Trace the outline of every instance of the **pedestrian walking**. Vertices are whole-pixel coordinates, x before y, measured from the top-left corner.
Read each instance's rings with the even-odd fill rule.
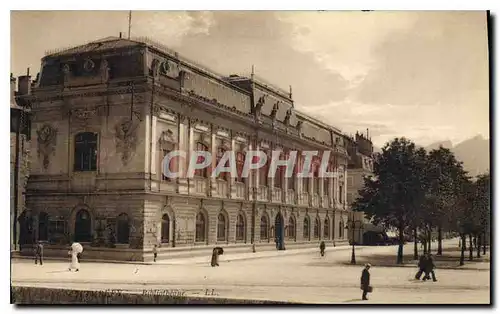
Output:
[[[426,260],[424,271],[425,271],[425,275],[423,279],[425,281],[429,279],[430,279],[429,273],[431,276],[432,274],[432,278],[435,283],[437,281],[434,270],[435,266],[433,256],[432,258],[432,254],[429,253],[427,257],[427,262]]]
[[[370,285],[370,275],[369,270],[371,266],[370,264],[366,264],[365,267],[362,272],[361,279],[361,289],[363,292],[362,296],[362,300],[368,300],[367,295],[367,294],[372,292],[373,290],[371,286]]]
[[[213,250],[211,261],[211,265],[212,267],[219,266],[219,262],[218,264],[219,259],[219,255],[222,255],[224,251],[223,250],[221,247],[215,247]]]
[[[68,253],[71,257],[71,263],[70,261],[69,271],[72,271],[74,268],[77,273],[79,271],[80,265],[78,255],[83,252],[83,248],[81,244],[77,243],[73,243]]]
[[[153,250],[154,262],[156,262],[157,256],[157,245],[154,245]]]
[[[322,257],[324,256],[325,252],[325,242],[323,241],[321,241],[320,246],[320,253]]]
[[[40,265],[43,265],[43,244],[40,242],[42,241],[38,241],[35,246],[34,249],[35,263],[37,266],[38,262],[39,261],[40,261]]]
[[[426,266],[427,260],[427,258],[425,254],[421,255],[418,263],[418,267],[419,269],[415,276],[415,279],[420,280],[420,278],[424,272]]]

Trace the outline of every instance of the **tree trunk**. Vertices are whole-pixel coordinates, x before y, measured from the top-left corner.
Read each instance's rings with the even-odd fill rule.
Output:
[[[427,250],[430,255],[431,251],[431,238],[432,228],[429,228],[429,230],[427,236],[428,242],[427,240],[428,245],[428,249]]]
[[[465,244],[466,238],[465,240],[465,235],[461,234],[463,235],[460,235],[461,243],[461,249],[460,262],[460,266],[462,266],[464,265],[465,251]]]
[[[413,231],[414,237],[414,260],[418,260],[419,256],[418,258],[418,243],[417,234],[417,230],[415,227]]]
[[[442,229],[440,225],[438,228],[438,244],[437,255],[442,255]]]
[[[484,232],[483,235],[483,255],[487,254],[486,253],[486,232]]]
[[[476,238],[477,239],[477,243],[476,247],[477,251],[477,258],[480,258],[481,254],[480,255],[481,251],[481,236],[479,233]]]
[[[405,227],[401,226],[399,228],[399,244],[397,258],[397,264],[403,264],[403,252],[404,234],[404,228]]]
[[[469,261],[472,261],[473,259],[473,241],[472,237],[473,238],[472,234],[469,234]]]

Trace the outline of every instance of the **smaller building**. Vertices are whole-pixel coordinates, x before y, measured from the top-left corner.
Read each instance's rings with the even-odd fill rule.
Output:
[[[353,203],[359,196],[359,192],[364,186],[364,178],[373,174],[373,146],[367,130],[367,135],[357,133],[348,144],[347,150],[350,157],[347,172],[347,203],[350,209]],[[349,231],[349,240],[352,244],[353,237],[356,244],[362,244],[363,240],[363,233],[372,230],[371,225],[365,217],[363,212],[352,212],[350,219],[349,228],[354,228],[354,232]]]
[[[28,218],[20,214],[25,212],[25,192],[29,174],[30,135],[31,129],[31,119],[29,109],[29,105],[17,96],[29,95],[31,88],[31,82],[29,74],[19,77],[17,91],[16,90],[16,79],[11,73],[10,80],[10,109],[11,113],[10,144],[10,194],[11,202],[10,211],[11,241],[10,246],[11,252],[19,250],[19,246],[23,244],[20,238],[20,232],[25,226],[30,225],[25,223]]]

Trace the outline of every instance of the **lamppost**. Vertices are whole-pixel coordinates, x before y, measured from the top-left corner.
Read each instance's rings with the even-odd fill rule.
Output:
[[[362,221],[358,220],[354,220],[354,213],[352,213],[348,221],[348,224],[347,229],[351,229],[352,235],[351,243],[352,245],[351,264],[356,264],[355,247],[355,234],[356,224],[360,224],[359,225],[360,230],[362,226]]]

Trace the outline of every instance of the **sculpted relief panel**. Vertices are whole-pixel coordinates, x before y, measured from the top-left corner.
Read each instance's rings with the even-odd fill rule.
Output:
[[[44,169],[47,170],[50,162],[50,157],[54,154],[56,146],[57,138],[57,130],[49,124],[44,124],[41,128],[37,130],[38,158],[42,158],[42,164]]]
[[[115,133],[116,151],[121,155],[121,159],[124,166],[126,166],[135,152],[138,142],[137,130],[138,128],[138,123],[134,122],[135,121],[128,118],[124,118],[115,125]]]

